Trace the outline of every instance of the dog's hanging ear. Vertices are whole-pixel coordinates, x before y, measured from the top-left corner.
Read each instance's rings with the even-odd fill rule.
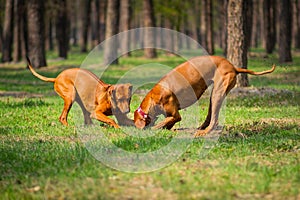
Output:
[[[113,93],[115,89],[115,86],[114,85],[110,85],[108,86],[107,87],[107,91],[109,96],[113,97]]]

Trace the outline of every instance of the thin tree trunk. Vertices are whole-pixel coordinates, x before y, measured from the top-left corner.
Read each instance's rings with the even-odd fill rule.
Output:
[[[91,29],[92,29],[91,31],[92,45],[93,47],[97,46],[100,42],[100,9],[100,4],[99,0],[93,0],[91,4],[92,12]]]
[[[207,14],[206,5],[205,7],[206,3],[203,1],[201,1],[201,23],[200,27],[201,43],[200,43],[202,46],[203,47],[207,50],[208,48],[207,33],[206,29],[207,31],[207,23],[206,18]]]
[[[59,6],[56,18],[56,37],[58,48],[58,56],[62,58],[67,58],[67,54],[69,49],[69,23],[70,25],[69,17],[67,13],[68,12],[67,7],[67,1],[65,0],[59,0],[58,5],[59,3]]]
[[[218,28],[218,44],[220,48],[224,49],[226,41],[225,40],[226,27],[226,13],[224,7],[224,1],[226,1],[227,0],[222,0],[215,6],[217,6],[217,10],[218,16],[217,14]]]
[[[77,46],[78,44],[78,40],[77,36],[78,30],[78,12],[77,12],[79,8],[79,0],[75,0],[71,1],[67,1],[70,2],[70,22],[71,26],[70,37],[70,42],[72,46]]]
[[[213,55],[215,53],[214,46],[213,26],[212,5],[212,0],[206,0],[204,1],[205,5],[206,14],[205,18],[206,24],[206,34],[207,40],[206,38],[207,44],[207,50],[210,55]]]
[[[13,36],[13,11],[14,1],[12,0],[6,0],[5,9],[4,25],[3,30],[3,35],[2,54],[2,62],[8,62],[12,60],[12,54]]]
[[[227,27],[228,35],[228,41],[227,58],[234,66],[238,67],[247,68],[247,42],[245,33],[246,29],[245,19],[247,11],[246,10],[246,0],[229,0],[228,5],[228,23]],[[237,87],[244,87],[249,86],[248,78],[246,74],[240,74],[237,78]]]
[[[258,1],[260,0],[253,0],[253,18],[252,31],[251,35],[252,35],[251,39],[251,43],[249,47],[251,46],[252,47],[257,48],[258,46],[259,36],[259,32],[260,28],[259,30],[260,23]]]
[[[100,1],[100,34],[99,32],[100,36],[100,42],[104,41],[105,39],[106,25],[106,21],[107,1]]]
[[[266,46],[265,46],[267,54],[269,54],[273,53],[274,48],[275,48],[276,34],[275,20],[275,16],[273,16],[274,12],[273,13],[274,5],[274,1],[276,0],[264,0],[263,5],[263,10],[264,28],[264,37],[266,42]]]
[[[28,43],[29,49],[28,55],[34,67],[38,68],[47,65],[46,63],[45,44],[44,21],[44,1],[36,0],[27,0],[28,4],[27,3],[28,25]]]
[[[281,11],[280,14],[280,18],[279,25],[280,23],[279,48],[279,62],[281,63],[290,62],[292,61],[291,48],[292,27],[292,22],[291,5],[291,1],[289,0],[279,0],[279,7]]]
[[[300,48],[300,37],[299,39],[300,31],[300,1],[298,0],[294,0],[293,9],[294,7],[293,13],[294,11],[294,16],[293,20],[294,24],[293,26],[294,30],[293,33],[294,37],[293,35],[294,41],[294,47],[299,50]]]
[[[122,38],[119,38],[120,42],[120,47],[122,52],[124,52],[126,53],[122,55],[125,57],[129,57],[130,55],[130,36],[128,32],[127,32],[130,28],[130,16],[131,11],[130,6],[130,0],[121,0],[120,3],[120,32],[124,32],[122,34]]]
[[[150,48],[148,47],[155,46],[155,34],[152,30],[148,29],[145,29],[144,34],[144,54],[146,58],[156,58],[157,56],[156,51],[154,48]],[[144,22],[144,27],[155,27],[155,21],[154,14],[153,1],[151,0],[143,0],[143,4]]]
[[[175,49],[174,46],[174,33],[173,35],[170,31],[166,31],[164,37],[163,35],[164,44],[165,42],[165,47],[168,51],[167,50],[166,55],[171,56],[175,55],[173,54]],[[170,29],[172,29],[172,25],[170,20],[169,19],[165,17],[164,20],[164,24],[165,28]]]
[[[223,53],[225,57],[227,57],[228,41],[228,27],[227,29],[228,25],[228,0],[224,0],[223,4],[224,16],[224,25],[225,29],[224,32],[224,36],[223,47],[224,53]]]
[[[88,40],[88,34],[90,26],[90,16],[91,4],[91,0],[80,0],[80,5],[79,10],[81,18],[81,24],[80,28],[81,32],[80,37],[80,44],[81,52],[87,52]]]
[[[117,39],[109,39],[118,33],[119,21],[119,0],[108,0],[107,8],[106,25],[106,33],[105,35],[106,39],[104,53],[104,63],[105,65],[112,64],[118,64],[117,52],[118,48],[118,43]]]
[[[16,62],[20,61],[22,57],[22,43],[23,37],[22,20],[23,20],[22,18],[24,10],[24,0],[14,0],[14,40],[13,57],[13,61]]]
[[[246,0],[245,3],[246,3],[245,7],[246,11],[245,22],[244,22],[246,27],[245,28],[246,46],[248,52],[249,47],[250,49],[252,35],[253,19],[253,0]]]

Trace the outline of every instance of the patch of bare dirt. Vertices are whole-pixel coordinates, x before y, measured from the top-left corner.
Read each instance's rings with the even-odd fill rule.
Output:
[[[288,90],[281,90],[272,88],[264,87],[259,88],[253,87],[236,87],[231,90],[229,94],[229,97],[244,96],[260,96],[271,95],[284,94],[288,94],[292,92]]]

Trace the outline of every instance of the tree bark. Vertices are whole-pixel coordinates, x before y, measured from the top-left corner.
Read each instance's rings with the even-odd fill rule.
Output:
[[[77,46],[78,44],[78,40],[77,36],[78,30],[78,15],[79,15],[77,11],[78,11],[79,7],[79,1],[77,0],[73,0],[71,1],[67,1],[70,2],[70,22],[71,26],[70,37],[70,42],[72,46]]]
[[[13,36],[13,14],[14,0],[6,0],[5,9],[4,25],[3,30],[3,35],[2,54],[2,62],[8,62],[12,61],[12,54]]]
[[[122,55],[125,57],[129,57],[130,55],[130,36],[128,32],[127,32],[130,28],[130,6],[130,0],[121,0],[120,3],[120,32],[124,32],[122,34],[122,38],[119,38],[120,42],[120,47],[122,52],[126,52],[126,53]]]
[[[24,39],[23,28],[22,30],[23,18],[24,9],[25,3],[24,5],[24,0],[14,0],[14,40],[13,45],[14,43],[13,52],[13,61],[16,62],[20,61],[22,57],[22,46]]]
[[[259,41],[260,26],[259,9],[259,5],[258,1],[260,0],[253,0],[253,16],[252,31],[251,36],[252,34],[250,46],[256,48],[258,47]]]
[[[105,65],[112,64],[118,64],[117,52],[118,48],[118,43],[117,39],[112,40],[110,38],[118,33],[119,21],[119,0],[108,0],[107,8],[106,23],[106,30],[105,37],[106,37],[104,53],[104,63]]]
[[[213,55],[215,53],[214,46],[213,26],[213,22],[212,7],[212,0],[204,0],[204,5],[206,12],[205,20],[206,24],[206,34],[207,40],[206,38],[207,44],[207,52],[211,55]]]
[[[28,45],[29,47],[28,52],[29,50],[28,55],[34,67],[38,68],[47,65],[46,63],[45,44],[44,21],[44,1],[36,0],[27,0],[28,5],[27,3],[28,27]]]
[[[279,62],[281,63],[290,62],[292,61],[291,48],[292,27],[292,22],[291,5],[291,1],[289,0],[279,0],[280,15],[279,24],[280,28],[279,43]]]
[[[234,66],[238,67],[247,68],[247,42],[245,32],[246,28],[245,19],[247,11],[246,10],[246,0],[228,0],[228,23],[227,27],[228,37],[227,44],[228,42],[227,53],[227,58]],[[237,87],[245,87],[250,85],[248,79],[247,74],[239,74],[237,78]]]
[[[265,47],[266,49],[266,53],[269,54],[273,53],[275,47],[276,37],[276,29],[274,12],[273,11],[276,4],[275,0],[264,0],[263,5],[263,13],[264,31],[264,36],[266,43]]]
[[[293,20],[294,25],[293,26],[293,33],[294,43],[294,47],[299,50],[300,48],[300,37],[299,39],[300,31],[300,1],[298,0],[294,0],[293,2],[293,6],[294,10],[293,11],[294,15]]]
[[[246,43],[247,51],[250,48],[252,35],[253,19],[253,0],[246,0],[245,2],[246,6],[245,8],[246,12],[245,21],[245,31]]]
[[[69,26],[70,22],[68,14],[67,4],[67,0],[58,0],[57,4],[59,5],[57,12],[56,19],[56,37],[58,48],[58,56],[66,59],[67,57],[68,52],[69,48]]]
[[[144,34],[144,56],[147,58],[156,58],[157,56],[155,48],[149,48],[147,47],[155,46],[155,34],[152,30],[148,29],[145,29]],[[154,14],[153,1],[151,0],[143,0],[143,4],[144,22],[144,27],[155,27],[155,21]]]
[[[99,32],[100,36],[100,42],[104,41],[105,40],[106,24],[106,20],[107,8],[106,10],[107,6],[107,1],[100,1],[100,31],[99,29],[100,33]]]
[[[90,26],[90,18],[91,4],[91,0],[80,0],[80,5],[79,10],[81,18],[80,31],[81,31],[80,38],[80,44],[81,52],[87,52],[88,38],[88,34]]]
[[[100,42],[100,4],[99,0],[95,0],[91,2],[92,17],[91,24],[91,31],[92,45],[93,47],[97,46]]]
[[[203,47],[207,50],[208,48],[207,33],[206,29],[207,31],[207,25],[206,18],[207,14],[206,5],[205,7],[206,3],[203,1],[201,1],[201,14],[200,18],[201,22],[200,27],[200,36],[201,40],[200,40],[202,47]]]

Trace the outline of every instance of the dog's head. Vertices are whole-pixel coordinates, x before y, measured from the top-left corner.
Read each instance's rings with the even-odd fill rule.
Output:
[[[132,85],[130,84],[115,84],[117,85],[112,85],[109,89],[109,91],[108,91],[111,98],[111,100],[112,108],[113,112],[119,113],[126,114],[130,112],[130,105],[132,90]]]
[[[146,126],[150,124],[151,120],[151,119],[148,114],[147,114],[139,107],[134,113],[134,122],[136,127],[140,129],[142,129],[146,127]]]

